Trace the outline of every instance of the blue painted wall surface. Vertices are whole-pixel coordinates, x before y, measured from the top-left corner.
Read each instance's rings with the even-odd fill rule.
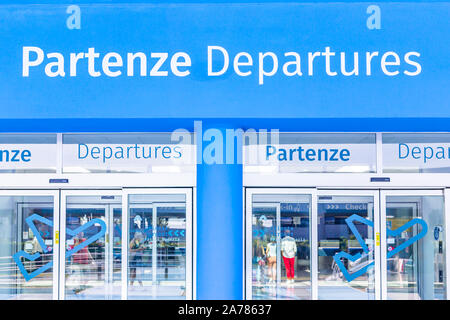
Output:
[[[242,164],[222,164],[218,165],[198,164],[197,169],[197,299],[243,299],[243,268],[244,264],[243,257],[243,245],[244,241],[243,226],[243,171]],[[222,128],[221,132],[224,137],[226,128]]]

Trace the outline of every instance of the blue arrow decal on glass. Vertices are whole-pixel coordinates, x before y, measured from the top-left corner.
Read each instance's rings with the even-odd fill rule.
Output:
[[[336,263],[341,271],[348,282],[350,282],[355,279],[367,272],[369,268],[373,267],[374,265],[374,261],[364,267],[353,273],[349,273],[345,266],[344,265],[341,260],[341,258],[345,258],[353,262],[361,258],[361,254],[360,253],[353,255],[340,251],[342,252],[337,253],[333,258]]]
[[[53,221],[52,221],[37,214],[32,214],[32,215],[26,218],[25,220],[35,236],[40,246],[45,253],[48,253],[48,249],[44,242],[44,240],[41,236],[39,231],[38,231],[36,226],[34,223],[35,219],[36,220],[42,223],[50,226],[53,227]]]
[[[73,230],[71,230],[67,229],[66,231],[68,235],[74,236],[87,229],[93,225],[96,224],[100,224],[101,228],[100,231],[84,241],[72,249],[66,252],[66,257],[69,257],[73,254],[77,252],[85,247],[101,238],[106,232],[106,225],[104,221],[98,218],[91,220],[83,225]]]
[[[408,247],[408,246],[424,237],[428,231],[428,227],[424,219],[414,218],[397,229],[393,231],[386,227],[387,236],[395,237],[415,225],[421,225],[423,229],[419,233],[406,241],[387,254],[387,258],[389,258]],[[335,262],[348,282],[350,282],[366,272],[374,265],[373,261],[357,271],[353,273],[349,273],[344,264],[342,263],[341,258],[345,258],[351,261],[355,261],[361,258],[361,254],[359,253],[352,255],[342,251],[335,254],[333,258]],[[354,221],[358,221],[371,227],[373,227],[373,222],[362,217],[356,214],[355,214],[345,219],[345,220],[360,245],[365,253],[369,253],[370,252],[364,240],[354,224]]]
[[[13,259],[16,263],[20,271],[23,275],[26,281],[28,281],[40,274],[51,268],[53,265],[53,261],[50,262],[44,265],[30,273],[26,270],[20,258],[23,257],[29,260],[30,261],[34,261],[40,257],[41,255],[40,253],[36,253],[31,255],[28,253],[24,251],[19,251],[13,255]]]
[[[104,221],[98,218],[91,220],[85,224],[73,230],[68,229],[66,230],[67,234],[73,237],[95,224],[100,224],[100,231],[65,253],[67,258],[102,237],[106,232],[106,225]],[[34,261],[42,255],[38,252],[33,254],[30,254],[22,250],[13,255],[13,259],[16,263],[20,271],[23,275],[26,281],[28,281],[49,269],[53,266],[53,261],[51,261],[30,273],[26,269],[21,261],[21,257],[28,259],[30,261]],[[36,220],[53,227],[53,222],[50,220],[36,214],[34,214],[25,219],[25,220],[34,234],[42,249],[47,254],[49,251],[34,223],[35,219]]]
[[[406,223],[402,226],[395,230],[393,230],[387,229],[387,235],[390,236],[394,237],[400,234],[404,231],[412,227],[417,224],[421,225],[423,227],[422,228],[421,232],[406,241],[397,247],[395,248],[387,254],[387,258],[389,258],[401,251],[413,243],[419,240],[425,236],[428,230],[428,227],[426,223],[423,219],[415,218]]]
[[[349,227],[363,249],[364,252],[368,253],[370,251],[369,250],[364,240],[357,229],[354,223],[354,221],[358,221],[371,227],[373,227],[373,222],[360,216],[356,214],[353,214],[353,215],[345,219],[346,222],[348,226]]]

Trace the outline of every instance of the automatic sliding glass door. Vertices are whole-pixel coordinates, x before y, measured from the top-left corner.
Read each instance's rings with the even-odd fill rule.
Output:
[[[318,225],[318,245],[316,253],[318,257],[318,299],[334,300],[342,300],[347,299],[354,300],[371,300],[379,298],[379,250],[376,250],[376,234],[379,234],[378,227],[379,222],[378,215],[378,191],[350,190],[319,190],[318,195],[317,217]]]
[[[188,188],[154,189],[100,190],[0,190],[0,299],[192,299],[192,189]]]
[[[247,223],[246,266],[246,293],[248,299],[312,299],[312,290],[310,230],[310,220],[312,209],[312,192],[306,189],[247,189],[246,202],[247,209],[246,219]]]
[[[383,298],[393,300],[421,300],[446,299],[445,268],[445,231],[444,196],[441,190],[404,190],[394,191],[381,191],[382,225],[386,227],[382,239],[383,269]]]
[[[58,239],[59,225],[59,200],[57,191],[15,190],[0,190],[0,299],[13,299],[17,300],[30,299],[58,299],[58,279],[57,279],[59,243]]]
[[[247,236],[246,247],[246,294],[248,299],[375,299],[380,297],[379,249],[376,249],[375,235],[379,233],[378,204],[379,196],[378,191],[350,190],[315,190],[295,188],[246,189],[246,232]]]
[[[312,190],[296,188],[247,188],[246,194],[246,299],[345,299],[436,300],[447,299],[449,289],[447,285],[447,262],[450,258],[446,254],[446,237],[450,234],[446,225],[450,223],[445,217],[445,211],[450,209],[450,204],[444,202],[444,190]],[[285,237],[292,237],[296,246],[294,269],[290,271],[283,250]],[[450,195],[450,188],[445,195],[448,199]],[[289,281],[293,274],[294,282]]]
[[[120,191],[82,190],[84,191],[61,191],[61,229],[66,231],[62,234],[61,240],[64,245],[61,253],[65,258],[62,267],[60,282],[62,299],[121,299],[121,293],[121,221],[122,217],[121,210],[122,199]]]
[[[192,299],[192,200],[192,194],[190,189],[126,189],[125,194],[128,233],[125,236],[124,240],[128,245],[124,254],[127,261],[122,272],[125,278],[123,285],[127,287],[124,295],[129,299]]]

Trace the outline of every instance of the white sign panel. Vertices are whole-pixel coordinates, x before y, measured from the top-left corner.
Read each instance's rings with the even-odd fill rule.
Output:
[[[57,159],[56,152],[56,144],[0,144],[0,170],[29,169],[56,169],[56,163]]]
[[[274,145],[266,144],[264,145],[249,145],[244,147],[244,163],[246,172],[333,172],[376,172],[376,146],[373,144],[280,144]]]
[[[64,172],[70,172],[83,169],[114,170],[119,170],[137,172],[153,172],[158,168],[166,168],[175,167],[192,166],[195,162],[195,149],[194,145],[178,144],[91,144],[77,143],[79,144],[63,144],[63,162]]]
[[[429,169],[450,168],[450,143],[394,143],[392,144],[383,144],[383,167],[393,169],[415,169],[417,170],[422,169],[426,170]]]

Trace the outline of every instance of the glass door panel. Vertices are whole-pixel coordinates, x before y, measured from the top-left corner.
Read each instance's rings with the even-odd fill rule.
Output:
[[[111,284],[110,288],[112,289],[111,296],[114,299],[121,299],[121,288],[122,284],[121,280],[122,254],[122,209],[121,205],[112,204],[110,207],[111,217],[110,224],[112,227],[110,234],[110,238],[109,242],[111,245],[109,246],[110,250],[110,256],[109,261],[111,261],[110,265],[109,276],[109,283]]]
[[[251,286],[251,299],[311,299],[310,225],[311,205],[311,194],[291,194],[281,189],[273,193],[268,190],[263,192],[248,190],[248,196],[251,206],[247,212],[247,234],[251,236],[251,245],[247,244],[247,267],[248,273],[251,277],[247,279],[247,284]]]
[[[311,297],[321,299],[353,300],[394,299],[403,300],[446,299],[448,289],[446,283],[446,230],[444,192],[440,190],[312,190],[310,195],[296,194],[301,189],[287,188],[247,188],[246,193],[246,295],[248,299],[306,299]],[[294,270],[290,269],[290,264],[286,258],[283,238],[294,237],[297,252],[294,261]],[[450,190],[445,194],[450,197]]]
[[[153,264],[156,269],[156,262],[153,258],[156,245],[156,237],[154,237],[154,228],[153,217],[154,209],[152,203],[145,205],[133,203],[133,196],[130,196],[129,215],[129,237],[130,241],[128,247],[128,285],[128,299],[144,299],[148,296],[153,296],[152,290],[153,288]]]
[[[57,298],[56,273],[53,272],[57,263],[58,244],[54,240],[54,224],[58,225],[58,217],[54,213],[59,212],[57,192],[11,191],[1,191],[0,196],[0,299],[28,300],[33,299],[43,300]]]
[[[62,191],[63,202],[62,211],[65,224],[65,265],[63,278],[65,299],[121,299],[120,281],[121,271],[121,254],[120,250],[121,242],[120,234],[121,224],[121,196],[99,191]]]
[[[183,191],[164,189],[166,192],[158,190],[144,190],[128,191],[128,254],[128,265],[126,273],[128,279],[127,286],[127,299],[192,299],[192,277],[191,234],[192,196],[190,190]]]
[[[445,299],[445,292],[446,288],[444,280],[445,260],[445,235],[444,202],[442,191],[382,191],[382,197],[385,210],[385,223],[386,227],[385,238],[385,256],[386,262],[385,275],[385,298],[393,300],[422,300]]]
[[[16,191],[0,190],[0,299],[192,299],[192,190],[185,188],[171,189],[139,189],[139,193],[131,194],[132,190],[90,190]],[[123,206],[129,209],[122,212]]]
[[[279,205],[276,203],[260,203],[253,203],[252,216],[252,287],[253,285],[252,296],[253,299],[262,299],[277,298],[277,294],[280,277],[278,276],[280,263],[279,254],[279,238],[278,234],[279,226]],[[258,194],[253,197],[258,197]]]
[[[185,283],[186,277],[186,206],[181,197],[179,203],[174,202],[165,204],[161,203],[156,203],[156,211],[157,221],[156,225],[157,235],[157,276],[156,280],[160,287],[163,295],[168,299],[185,299],[186,293]]]
[[[317,250],[318,260],[318,298],[329,300],[335,299],[340,300],[348,299],[353,300],[370,300],[375,299],[375,259],[374,224],[379,222],[374,220],[374,212],[378,213],[377,208],[378,192],[371,192],[367,195],[357,191],[318,192],[318,246]]]

